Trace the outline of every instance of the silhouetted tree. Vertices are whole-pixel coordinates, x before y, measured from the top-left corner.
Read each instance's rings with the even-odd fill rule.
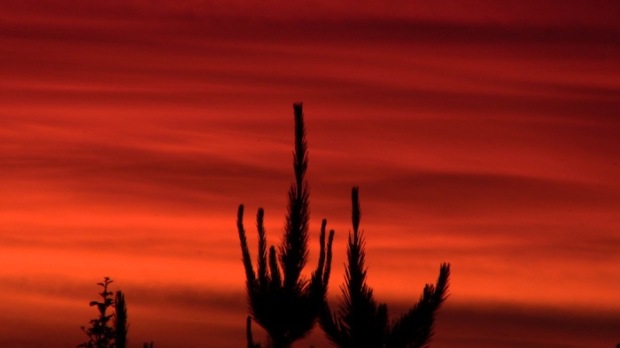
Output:
[[[356,347],[383,348],[425,347],[432,336],[436,311],[446,299],[449,275],[449,264],[441,264],[438,280],[435,286],[427,284],[418,303],[396,321],[389,323],[386,304],[378,304],[374,299],[372,289],[366,284],[365,245],[363,233],[359,229],[361,215],[358,187],[353,187],[352,192],[352,214],[353,234],[349,233],[347,256],[348,262],[345,272],[345,285],[341,287],[342,295],[338,316],[332,313],[326,301],[320,318],[320,325],[329,339],[338,346],[352,348]]]
[[[127,310],[125,301],[125,297],[122,291],[117,291],[114,302],[114,307],[115,311],[114,316],[114,323],[115,345],[116,348],[127,348],[127,335],[128,331],[127,314]]]
[[[300,275],[308,259],[309,191],[305,176],[308,164],[302,103],[293,104],[295,124],[295,148],[293,154],[293,164],[295,175],[295,182],[291,185],[288,196],[288,207],[284,235],[277,251],[272,245],[267,253],[266,233],[263,225],[264,213],[262,207],[257,212],[258,249],[257,274],[254,270],[250,255],[243,223],[244,206],[240,205],[238,210],[237,225],[246,277],[246,284],[251,316],[269,334],[269,345],[276,348],[289,347],[295,341],[305,336],[313,327],[325,300],[331,264],[331,251],[334,231],[330,231],[327,244],[325,240],[326,220],[322,221],[320,236],[320,253],[317,267],[309,281]],[[251,326],[248,321],[248,347],[255,345],[251,340]]]
[[[95,348],[114,348],[114,331],[112,327],[108,325],[113,315],[106,312],[113,305],[112,292],[108,291],[109,284],[113,282],[109,277],[105,277],[103,282],[97,284],[103,288],[99,294],[102,299],[102,302],[96,301],[91,301],[88,305],[97,307],[99,313],[98,317],[90,320],[90,327],[86,328],[82,325],[82,329],[89,338],[87,342],[78,345],[78,347]]]
[[[117,291],[113,300],[113,293],[108,289],[109,285],[113,282],[109,277],[105,277],[103,282],[97,284],[103,288],[99,294],[103,301],[91,301],[88,305],[97,307],[99,314],[97,318],[91,319],[89,328],[82,326],[81,329],[88,337],[88,341],[76,346],[86,348],[127,348],[127,334],[128,330],[127,311],[125,296],[122,291]],[[153,342],[144,343],[144,348],[153,348]],[[114,313],[108,313],[108,309],[112,309]],[[110,321],[113,317],[113,327]]]

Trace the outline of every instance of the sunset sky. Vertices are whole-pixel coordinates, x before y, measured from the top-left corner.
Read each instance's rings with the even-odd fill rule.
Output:
[[[237,206],[244,202],[251,251],[257,254],[253,215],[264,206],[269,243],[278,243],[283,229],[288,187],[292,181],[293,102],[303,101],[310,155],[308,178],[311,187],[310,272],[317,259],[320,219],[336,230],[330,300],[340,295],[350,221],[350,188],[359,185],[367,248],[368,280],[378,300],[387,303],[394,319],[419,298],[425,283],[435,282],[441,261],[452,264],[450,296],[437,319],[433,348],[614,347],[620,337],[620,1],[485,0],[457,1],[204,1],[2,0],[0,8],[0,347],[73,347],[87,339],[80,330],[97,312],[87,304],[98,296],[96,283],[106,276],[113,278],[112,290],[124,289],[128,301],[130,347],[152,339],[157,347],[244,347],[247,310],[242,263],[235,223]],[[318,328],[296,347],[329,346]]]

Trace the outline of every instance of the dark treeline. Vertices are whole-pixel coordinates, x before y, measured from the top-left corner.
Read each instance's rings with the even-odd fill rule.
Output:
[[[320,229],[318,262],[309,279],[301,275],[308,259],[309,211],[309,186],[305,177],[308,165],[308,153],[302,103],[293,104],[295,138],[293,156],[294,180],[289,189],[284,233],[278,246],[268,246],[264,224],[264,210],[259,208],[256,217],[258,240],[258,251],[256,269],[252,261],[243,222],[244,206],[240,204],[237,214],[237,227],[246,279],[246,288],[250,312],[246,320],[247,348],[289,348],[296,341],[306,336],[318,322],[329,340],[338,347],[357,348],[415,348],[426,347],[432,337],[436,313],[446,298],[450,271],[449,264],[441,264],[436,285],[426,284],[418,302],[397,320],[389,321],[387,305],[376,301],[372,289],[366,282],[365,236],[359,229],[361,214],[358,187],[352,188],[352,220],[353,230],[349,233],[344,283],[338,310],[332,311],[327,300],[327,292],[331,267],[334,230],[327,231],[327,220],[323,219]],[[113,293],[108,288],[112,280],[106,277],[102,283],[97,284],[102,287],[101,301],[91,301],[90,306],[97,307],[98,316],[90,321],[90,327],[81,327],[89,339],[77,347],[94,348],[126,348],[128,330],[127,311],[124,294],[120,291]],[[267,332],[267,341],[261,343],[254,341],[251,322],[255,322]],[[144,343],[144,348],[154,348],[153,342]]]

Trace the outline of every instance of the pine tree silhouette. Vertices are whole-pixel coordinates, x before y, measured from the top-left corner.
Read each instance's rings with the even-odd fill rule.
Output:
[[[246,277],[246,285],[250,309],[251,318],[247,323],[248,347],[256,347],[251,336],[251,319],[255,321],[266,330],[269,336],[268,345],[275,348],[290,347],[293,342],[305,336],[314,326],[325,299],[330,271],[332,255],[331,251],[334,231],[330,232],[326,243],[326,219],[322,221],[320,236],[320,253],[317,267],[309,280],[300,275],[308,259],[309,189],[305,177],[308,164],[308,155],[302,103],[293,104],[295,124],[295,146],[293,154],[293,164],[295,175],[295,182],[291,185],[288,196],[288,208],[283,238],[277,250],[273,245],[267,250],[266,232],[263,224],[264,212],[261,207],[257,214],[258,248],[257,274],[254,270],[250,255],[243,223],[244,205],[238,206],[237,225]]]
[[[358,347],[383,348],[426,347],[433,333],[435,314],[446,298],[450,271],[449,264],[442,264],[436,286],[426,284],[423,294],[418,303],[396,321],[390,324],[388,320],[387,305],[377,303],[374,298],[372,289],[366,284],[365,245],[363,233],[359,229],[361,214],[358,187],[353,187],[352,192],[352,213],[353,235],[349,234],[347,255],[348,264],[345,270],[345,285],[341,288],[343,297],[339,309],[338,316],[332,313],[326,301],[320,317],[320,325],[329,339],[338,346],[350,348]]]

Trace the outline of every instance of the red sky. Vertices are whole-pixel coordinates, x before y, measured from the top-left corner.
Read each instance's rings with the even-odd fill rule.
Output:
[[[378,2],[327,1],[289,2],[229,1],[224,5],[209,1],[15,1],[0,3],[0,300],[0,347],[69,347],[85,340],[79,328],[97,313],[87,306],[98,290],[95,283],[109,275],[128,297],[131,344],[153,339],[158,347],[242,347],[246,314],[244,281],[235,223],[237,204],[244,203],[249,212],[265,207],[269,241],[276,244],[283,228],[288,186],[292,179],[292,102],[303,100],[310,148],[311,224],[311,264],[315,261],[319,222],[324,216],[336,231],[330,296],[339,295],[350,215],[349,191],[352,185],[360,185],[370,284],[379,300],[389,303],[394,318],[418,298],[425,283],[434,281],[441,261],[452,263],[451,296],[439,315],[433,347],[611,347],[620,341],[620,35],[620,5],[614,1],[492,1]],[[300,347],[326,344],[318,328]]]

